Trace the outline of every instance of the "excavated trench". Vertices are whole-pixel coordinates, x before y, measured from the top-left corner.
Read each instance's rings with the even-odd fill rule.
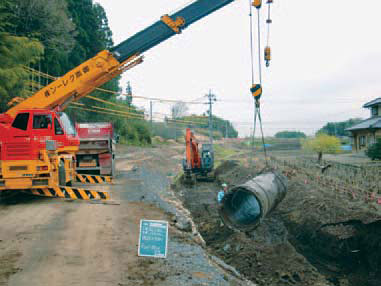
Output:
[[[289,177],[288,193],[284,201],[253,231],[237,232],[222,224],[218,211],[216,196],[219,184],[225,182],[232,186],[237,186],[252,178],[259,172],[259,168],[251,169],[242,167],[238,162],[227,161],[216,170],[217,183],[199,183],[191,189],[178,184],[174,189],[191,213],[210,251],[235,268],[259,286],[283,286],[287,285],[310,286],[377,286],[381,285],[381,218],[374,206],[357,201],[351,202],[346,196],[338,194],[326,188],[321,188],[318,183],[306,183],[294,176]]]
[[[321,226],[316,229],[305,226],[301,227],[295,224],[287,225],[291,234],[290,241],[296,248],[298,252],[303,254],[308,260],[312,264],[322,273],[331,284],[337,286],[345,285],[356,286],[381,286],[381,221],[377,221],[367,224],[358,220],[350,220],[342,222],[326,224]]]

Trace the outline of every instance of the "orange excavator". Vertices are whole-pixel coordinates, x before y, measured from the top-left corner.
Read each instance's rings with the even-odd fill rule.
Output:
[[[212,144],[202,144],[201,152],[199,148],[199,143],[190,128],[186,128],[186,156],[183,161],[184,181],[187,184],[193,184],[197,180],[211,180],[213,177],[209,175],[213,171],[214,165],[214,153]]]

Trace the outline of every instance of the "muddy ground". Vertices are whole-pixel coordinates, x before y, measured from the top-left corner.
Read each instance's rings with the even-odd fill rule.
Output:
[[[343,286],[381,286],[381,219],[379,206],[373,203],[368,203],[343,193],[336,187],[322,186],[316,178],[307,177],[297,170],[285,168],[270,162],[271,168],[276,168],[289,178],[289,190],[285,200],[281,204],[255,231],[248,233],[234,232],[222,224],[217,211],[216,195],[221,183],[226,182],[231,186],[243,183],[254,176],[265,167],[263,160],[247,160],[247,154],[241,154],[238,161],[225,161],[216,171],[216,183],[199,182],[196,186],[190,188],[182,185],[180,179],[173,187],[176,193],[190,211],[210,251],[234,267],[252,281],[261,286],[283,286],[287,285],[310,286],[326,285]]]
[[[39,198],[22,194],[0,200],[0,286],[84,285],[92,286],[163,285],[169,286],[186,285],[249,285],[232,269],[206,252],[197,242],[197,237],[191,232],[186,232],[178,229],[175,222],[181,215],[178,210],[179,206],[169,187],[171,179],[178,171],[182,158],[183,148],[165,146],[158,148],[136,148],[120,146],[118,150],[116,185],[95,187],[110,192],[113,202],[109,204],[96,204],[86,202]],[[139,223],[142,218],[149,219],[165,220],[170,221],[168,259],[154,259],[137,257],[138,245]]]

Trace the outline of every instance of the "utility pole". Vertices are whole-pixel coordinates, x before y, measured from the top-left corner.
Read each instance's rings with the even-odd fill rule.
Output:
[[[151,132],[151,136],[153,133],[153,104],[151,100],[150,103],[150,122]]]
[[[216,100],[216,96],[211,92],[213,91],[209,90],[209,94],[205,96],[208,98],[209,102],[209,134],[210,144],[213,144],[213,126],[212,109],[213,104]]]
[[[177,143],[177,129],[176,118],[174,121],[174,134],[175,140]]]
[[[225,124],[225,137],[227,140],[228,136],[228,122],[226,119]]]

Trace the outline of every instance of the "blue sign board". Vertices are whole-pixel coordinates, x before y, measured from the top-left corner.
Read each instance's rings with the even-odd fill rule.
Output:
[[[140,229],[139,244],[138,255],[143,256],[161,258],[166,258],[167,254],[168,240],[168,222],[164,221],[146,220],[140,220]]]

